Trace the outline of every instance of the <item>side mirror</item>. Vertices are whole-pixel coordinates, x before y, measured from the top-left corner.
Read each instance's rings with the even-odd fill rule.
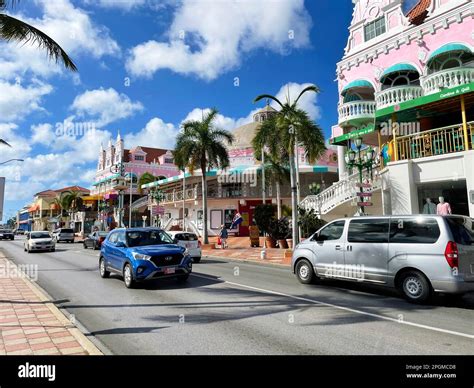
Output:
[[[174,244],[178,244],[179,240],[176,238],[174,238],[173,241]]]
[[[121,248],[125,248],[126,246],[124,242],[120,241],[115,244],[117,248],[118,247]]]
[[[324,241],[324,238],[318,233],[316,233],[313,238],[314,241],[320,242]]]

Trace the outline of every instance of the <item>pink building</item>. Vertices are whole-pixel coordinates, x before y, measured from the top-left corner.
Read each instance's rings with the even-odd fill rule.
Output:
[[[362,143],[362,150],[368,146],[375,147],[378,165],[372,184],[373,194],[370,214],[405,214],[422,212],[427,197],[436,203],[441,196],[455,204],[455,212],[474,216],[474,64],[474,3],[470,0],[419,0],[410,10],[408,0],[353,0],[354,10],[343,58],[337,65],[338,88],[340,99],[337,107],[339,116],[338,123],[333,128],[331,143],[338,146],[339,178],[336,189],[305,200],[307,206],[321,209],[326,219],[354,213],[355,209],[352,205],[359,200],[355,194],[354,186],[359,178],[348,170],[348,150],[357,150],[355,143]]]

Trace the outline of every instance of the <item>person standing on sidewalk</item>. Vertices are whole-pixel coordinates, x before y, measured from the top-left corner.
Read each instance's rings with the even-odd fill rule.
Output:
[[[220,240],[221,238],[221,243],[222,249],[226,249],[227,247],[228,230],[227,229],[225,225],[226,224],[222,225],[221,226],[221,230],[219,234]]]

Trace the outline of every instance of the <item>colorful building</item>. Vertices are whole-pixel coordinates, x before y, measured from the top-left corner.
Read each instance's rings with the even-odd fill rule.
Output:
[[[363,145],[375,147],[378,155],[376,172],[373,177],[363,176],[371,186],[373,206],[366,209],[369,214],[413,214],[422,212],[428,197],[436,204],[440,196],[449,202],[454,213],[474,216],[474,3],[469,0],[421,0],[411,9],[407,8],[408,2],[397,0],[354,0],[354,13],[343,58],[336,66],[340,100],[338,105],[339,121],[333,128],[331,142],[338,146],[339,180],[334,186],[317,196],[310,196],[303,201],[304,207],[319,209],[324,217],[329,219],[356,212],[356,186],[359,176],[348,171],[345,160],[347,151],[354,148],[355,139],[361,138]]]
[[[166,179],[178,175],[179,171],[173,162],[173,156],[171,150],[154,148],[142,146],[136,146],[130,149],[124,148],[124,142],[119,133],[114,145],[110,139],[106,150],[101,146],[99,151],[98,162],[95,181],[91,190],[91,196],[90,200],[98,201],[100,211],[98,217],[102,227],[107,227],[107,225],[118,220],[118,207],[119,191],[114,187],[116,180],[120,173],[119,166],[123,164],[124,176],[132,179],[131,185],[122,191],[124,198],[124,218],[129,225],[128,218],[129,214],[128,210],[130,203],[140,199],[141,195],[136,184],[139,177],[145,173],[149,173],[158,178]],[[132,219],[132,224],[142,223],[141,216],[136,215],[136,219]],[[139,210],[139,205],[134,207]]]
[[[255,207],[263,203],[262,173],[261,163],[254,158],[254,150],[251,143],[260,124],[277,111],[270,106],[266,106],[255,114],[252,122],[234,129],[232,132],[235,140],[232,145],[228,147],[230,166],[225,170],[212,170],[205,173],[208,184],[208,223],[207,228],[211,236],[217,234],[223,223],[230,227],[235,213],[239,211],[244,221],[230,232],[242,236],[249,236],[249,227],[252,223]],[[183,219],[185,219],[186,227],[202,234],[203,226],[202,193],[202,170],[197,170],[192,174],[186,173],[143,186],[148,190],[159,189],[163,195],[163,199],[159,203],[155,202],[149,207],[156,218],[159,214],[163,226],[168,227],[183,228]],[[323,189],[337,180],[337,155],[335,150],[327,150],[315,165],[309,163],[303,149],[299,149],[299,167],[300,191],[302,197],[309,195],[311,184],[316,184]],[[278,204],[278,197],[282,208],[290,206],[291,194],[289,182],[285,182],[277,186],[276,181],[266,178],[265,193],[266,203]]]

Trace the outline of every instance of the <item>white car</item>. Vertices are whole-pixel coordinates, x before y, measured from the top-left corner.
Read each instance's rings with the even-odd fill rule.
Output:
[[[189,255],[193,258],[193,262],[197,263],[201,261],[202,254],[201,247],[201,243],[198,238],[198,237],[195,233],[180,231],[170,231],[166,233],[168,233],[173,239],[176,244],[185,248],[189,251]]]
[[[24,250],[29,253],[33,251],[39,251],[41,250],[54,252],[56,244],[51,235],[49,231],[32,231],[28,233],[24,243]]]

